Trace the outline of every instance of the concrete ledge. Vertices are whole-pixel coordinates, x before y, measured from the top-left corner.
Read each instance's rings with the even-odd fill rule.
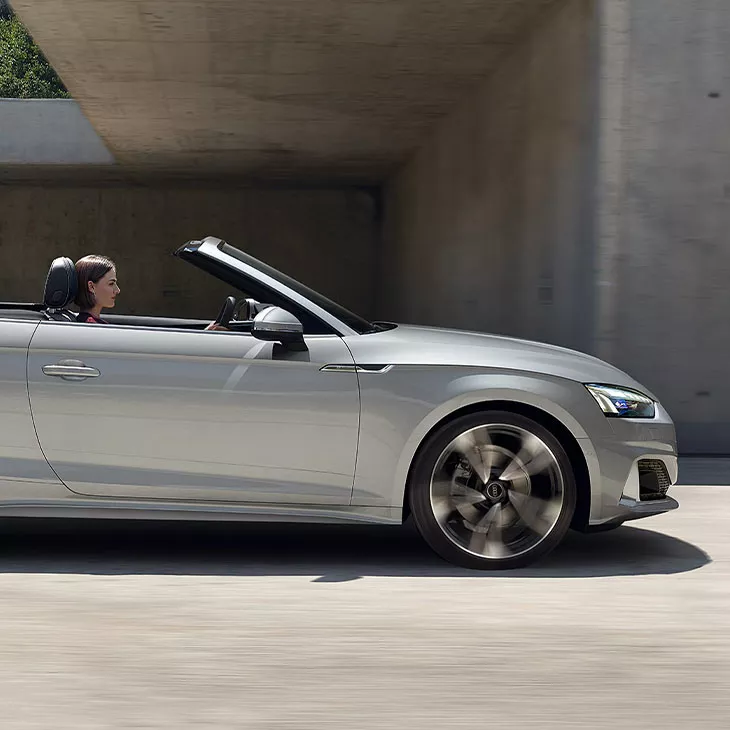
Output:
[[[75,101],[68,99],[34,100],[0,99],[0,165],[114,165],[114,159]]]
[[[680,457],[679,464],[679,479],[678,484],[683,485],[730,485],[730,457],[721,456],[715,457],[687,457]]]

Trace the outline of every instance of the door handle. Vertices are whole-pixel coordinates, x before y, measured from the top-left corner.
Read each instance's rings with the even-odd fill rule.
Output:
[[[83,362],[74,360],[63,360],[55,364],[49,364],[42,367],[44,375],[52,377],[59,377],[70,380],[83,380],[92,377],[100,377],[100,371],[95,368],[86,366]]]

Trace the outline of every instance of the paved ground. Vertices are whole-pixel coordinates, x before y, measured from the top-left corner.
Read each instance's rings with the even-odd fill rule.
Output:
[[[494,576],[456,570],[432,555],[409,528],[260,526],[195,527],[18,523],[4,525],[0,542],[0,704],[3,728],[255,728],[259,729],[494,728],[726,728],[730,726],[730,488],[719,486],[675,488],[682,510],[613,532],[589,537],[572,534],[561,549],[535,569]]]

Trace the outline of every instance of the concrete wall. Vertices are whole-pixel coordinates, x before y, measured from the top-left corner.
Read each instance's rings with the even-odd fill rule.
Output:
[[[730,34],[730,4],[725,0],[606,0],[603,66],[610,81],[604,99],[602,136],[605,154],[601,170],[604,195],[599,198],[602,224],[599,353],[627,369],[649,385],[667,405],[678,424],[682,451],[730,453],[730,322]]]
[[[677,421],[680,449],[686,453],[730,453],[730,324],[730,242],[730,4],[725,0],[566,0],[529,33],[523,43],[464,105],[453,113],[387,187],[381,316],[525,336],[589,350],[630,372],[660,397]]]
[[[414,322],[456,326],[529,337],[579,347],[589,346],[591,330],[591,249],[584,244],[592,235],[592,182],[594,173],[595,53],[595,7],[584,0],[567,0],[542,17],[515,51],[503,60],[498,70],[438,128],[429,141],[386,187],[386,230],[381,281],[383,296],[382,316]]]
[[[149,188],[118,187],[0,187],[0,300],[39,301],[50,260],[63,254],[75,259],[87,253],[104,253],[116,259],[122,292],[116,311],[127,313],[214,317],[229,291],[210,277],[169,254],[187,240],[215,234],[308,284],[366,316],[373,313],[374,269],[379,223],[371,194],[360,191]]]
[[[71,99],[31,100],[0,99],[0,165],[80,165],[113,164],[113,158],[96,132],[84,115],[77,103]]]

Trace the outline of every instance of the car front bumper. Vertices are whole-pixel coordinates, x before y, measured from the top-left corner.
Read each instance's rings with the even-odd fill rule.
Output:
[[[610,527],[627,521],[664,513],[676,509],[679,505],[677,501],[666,493],[678,480],[677,444],[674,426],[668,414],[659,405],[656,417],[650,420],[610,419],[612,437],[592,442],[597,466],[598,483],[592,483],[590,513],[588,528]]]
[[[666,498],[649,502],[636,500],[626,497],[622,498],[619,503],[621,514],[616,521],[620,522],[637,519],[657,515],[679,508],[679,503],[676,499],[667,496]]]

